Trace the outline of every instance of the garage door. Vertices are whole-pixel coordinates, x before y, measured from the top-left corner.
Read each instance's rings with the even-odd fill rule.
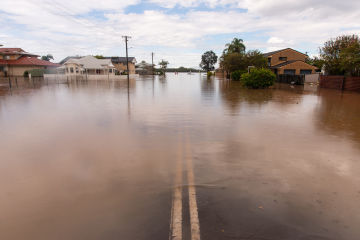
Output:
[[[312,70],[302,70],[304,69],[300,70],[300,75],[305,75],[312,74]]]
[[[296,71],[293,69],[285,69],[284,72],[284,74],[291,75],[295,75]]]

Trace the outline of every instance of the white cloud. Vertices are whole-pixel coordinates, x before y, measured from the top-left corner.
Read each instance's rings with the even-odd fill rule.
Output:
[[[211,46],[220,53],[218,42],[213,45],[204,43],[206,36],[215,36],[219,34],[233,34],[238,37],[244,37],[248,48],[257,48],[265,50],[293,47],[303,51],[310,51],[310,54],[316,54],[316,48],[328,39],[343,33],[360,33],[360,1],[348,0],[339,1],[331,0],[305,1],[291,0],[260,0],[256,1],[248,0],[146,0],[169,8],[177,7],[190,8],[186,13],[170,14],[165,11],[156,10],[146,11],[142,13],[125,13],[124,8],[136,4],[141,0],[129,0],[125,1],[111,0],[16,0],[1,0],[0,23],[2,27],[0,41],[8,46],[17,46],[39,54],[53,53],[57,61],[68,55],[81,54],[124,55],[122,35],[132,35],[130,46],[135,47],[129,50],[139,58],[148,56],[152,49],[160,49],[156,55],[159,59],[168,58],[175,65],[197,66],[200,58],[199,50],[208,50],[202,48]],[[246,37],[248,32],[259,32],[268,40],[256,40],[246,41]],[[86,15],[94,11],[104,11],[104,18],[100,19]],[[191,8],[206,5],[210,10],[196,10]],[[228,11],[216,9],[220,6],[231,6]],[[236,8],[248,9],[246,12],[239,12]],[[309,46],[316,46],[311,49],[304,49]]]

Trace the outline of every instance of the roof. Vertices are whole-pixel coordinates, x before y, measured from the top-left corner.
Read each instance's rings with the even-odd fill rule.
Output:
[[[126,63],[126,57],[106,57],[106,59],[112,59],[110,60],[114,63]],[[135,57],[128,57],[129,62],[136,62],[136,61]]]
[[[266,53],[262,54],[266,57],[271,56],[277,53],[287,50],[292,50],[304,55],[307,56],[307,54],[305,54],[291,48],[287,48],[279,50]]]
[[[39,55],[29,53],[24,51],[23,49],[19,48],[0,48],[0,55],[12,55],[17,54],[22,55],[33,56],[37,56]]]
[[[65,58],[58,63],[61,64],[61,65],[68,61],[70,59],[79,59],[83,57],[81,56],[69,56]]]
[[[63,64],[68,64],[72,63],[80,65],[84,68],[87,69],[99,69],[107,67],[114,67],[111,61],[111,59],[98,59],[90,55],[85,57],[79,58],[71,58]]]
[[[316,68],[316,67],[305,62],[301,60],[290,60],[292,61],[287,61],[276,65],[269,67],[273,69],[282,67],[288,65],[292,63],[299,62],[299,61],[304,63],[308,65]]]
[[[47,61],[38,59],[37,57],[29,56],[23,56],[16,60],[6,60],[0,59],[0,65],[13,65],[32,66],[44,66],[57,67],[61,65]]]

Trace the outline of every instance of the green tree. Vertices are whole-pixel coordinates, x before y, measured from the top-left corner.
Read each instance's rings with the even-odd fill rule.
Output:
[[[360,38],[356,35],[343,35],[325,42],[324,46],[320,50],[320,56],[323,61],[325,65],[325,69],[329,74],[334,75],[342,75],[346,74],[355,76],[359,76],[360,72],[359,68],[360,60]]]
[[[323,67],[325,63],[324,60],[318,57],[314,56],[313,58],[307,57],[306,59],[306,63],[307,63],[316,67],[321,70]]]
[[[246,48],[244,44],[242,39],[236,38],[234,38],[231,43],[226,44],[225,47],[226,47],[224,51],[224,55],[234,53],[245,54]]]
[[[98,59],[103,59],[106,58],[102,55],[95,55],[94,57]]]
[[[41,60],[50,61],[50,60],[54,60],[54,59],[53,55],[49,54],[46,55],[41,57]]]
[[[160,63],[159,61],[159,63],[161,70],[162,74],[165,74],[165,72],[169,63],[169,62],[163,59],[162,59]]]
[[[201,62],[199,66],[205,71],[207,72],[211,71],[215,69],[214,66],[216,63],[218,58],[216,54],[212,51],[208,51],[204,53],[201,58]]]

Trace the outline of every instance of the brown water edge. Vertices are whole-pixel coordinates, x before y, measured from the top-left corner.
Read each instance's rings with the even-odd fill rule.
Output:
[[[178,134],[188,128],[192,147],[202,239],[358,239],[360,218],[358,203],[360,199],[359,177],[360,125],[359,94],[280,85],[268,90],[245,90],[236,83],[217,78],[209,80],[198,74],[170,74],[166,77],[146,77],[132,80],[129,90],[124,82],[74,82],[70,84],[44,84],[35,88],[31,86],[11,92],[2,91],[0,98],[0,212],[0,239],[168,239],[171,201]]]

